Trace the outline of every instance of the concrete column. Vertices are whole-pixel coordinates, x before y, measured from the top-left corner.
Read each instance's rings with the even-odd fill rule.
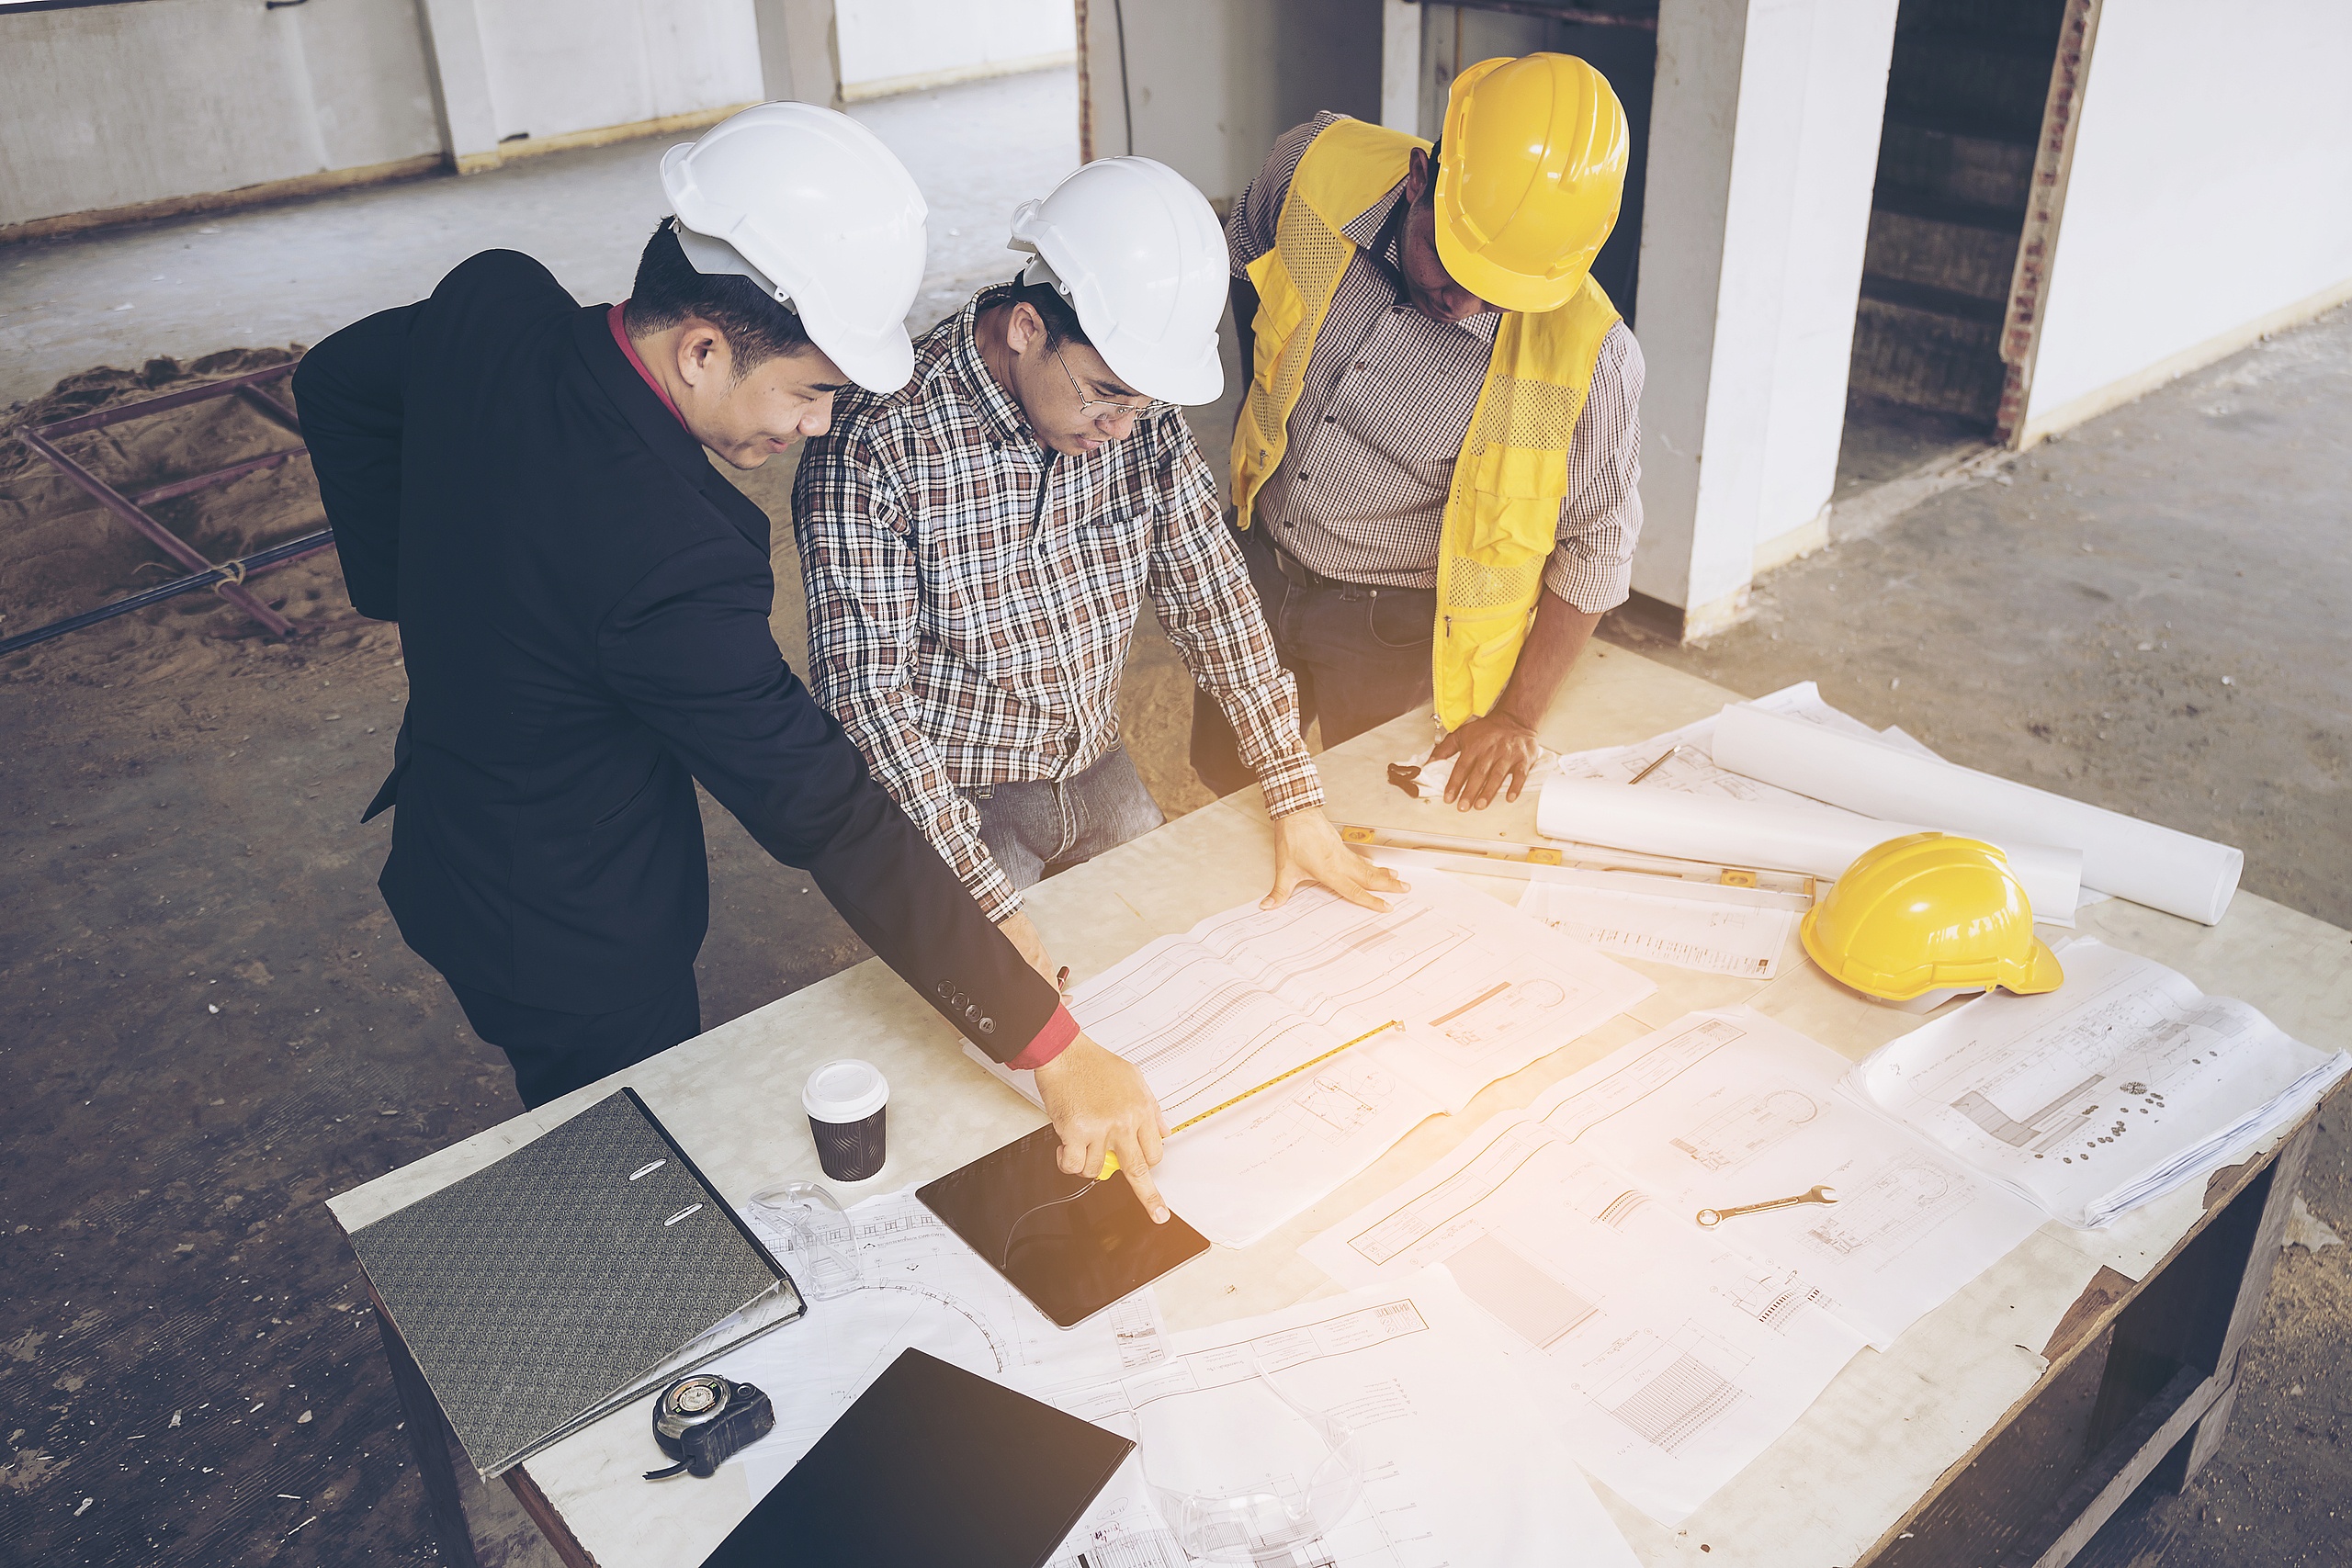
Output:
[[[1387,128],[1419,135],[1422,70],[1423,6],[1413,0],[1382,0],[1382,41],[1381,123]]]
[[[445,155],[460,175],[500,166],[499,134],[475,0],[418,0]]]
[[[752,0],[758,32],[763,96],[768,101],[790,100],[839,108],[841,102],[839,49],[833,0]]]
[[[1662,0],[1637,316],[1648,372],[1643,409],[1645,530],[1634,576],[1637,592],[1680,613],[1686,638],[1718,631],[1743,615],[1753,573],[1826,542],[1896,0]]]

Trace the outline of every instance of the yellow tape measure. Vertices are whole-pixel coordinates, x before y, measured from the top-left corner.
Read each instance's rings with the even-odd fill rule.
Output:
[[[1250,1098],[1308,1070],[1386,1031],[1402,1027],[1401,1021],[1391,1020],[1374,1029],[1191,1117],[1170,1129],[1170,1137],[1198,1124]],[[1122,1168],[1115,1153],[1106,1153],[1103,1163],[1096,1177],[1097,1180],[1107,1179]]]

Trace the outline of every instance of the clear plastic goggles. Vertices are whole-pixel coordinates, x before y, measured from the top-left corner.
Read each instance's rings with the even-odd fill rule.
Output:
[[[768,1223],[789,1237],[790,1270],[801,1292],[813,1300],[831,1300],[857,1290],[862,1282],[862,1265],[849,1216],[831,1192],[818,1182],[796,1180],[756,1192],[750,1200]]]
[[[1262,1568],[1306,1568],[1329,1560],[1315,1543],[1346,1518],[1362,1496],[1362,1466],[1352,1432],[1343,1420],[1298,1403],[1272,1380],[1252,1356],[1251,1371],[1258,1382],[1321,1441],[1322,1455],[1304,1477],[1240,1489],[1198,1493],[1164,1486],[1152,1480],[1148,1459],[1144,1476],[1155,1505],[1184,1551],[1193,1557],[1213,1562],[1251,1563]]]

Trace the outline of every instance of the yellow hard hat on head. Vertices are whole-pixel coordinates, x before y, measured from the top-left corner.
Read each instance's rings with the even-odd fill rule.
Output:
[[[1489,59],[1459,73],[1452,85],[1439,152],[1436,239],[1440,259],[1456,284],[1503,310],[1533,313],[1558,309],[1575,294],[1618,217],[1629,152],[1624,109],[1606,79],[1584,60],[1541,51],[1516,59]]]
[[[2026,893],[1997,847],[1981,840],[1922,832],[1881,843],[1857,858],[1801,922],[1801,938],[1807,953],[1831,977],[1865,993],[1890,1000],[1907,1000],[1935,989],[2002,987],[2022,995],[2055,990],[2064,977],[2056,955],[2033,934],[2033,916]]]

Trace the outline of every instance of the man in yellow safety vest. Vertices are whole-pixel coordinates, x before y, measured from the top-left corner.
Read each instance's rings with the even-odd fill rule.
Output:
[[[1642,513],[1636,489],[1642,357],[1632,334],[1589,270],[1617,218],[1628,151],[1623,109],[1605,79],[1581,59],[1544,52],[1473,65],[1454,78],[1440,144],[1328,112],[1283,135],[1235,207],[1226,230],[1248,386],[1231,445],[1233,521],[1281,660],[1298,682],[1302,726],[1319,716],[1328,746],[1431,701],[1445,733],[1431,760],[1453,759],[1444,797],[1466,810],[1519,795],[1538,755],[1534,728],[1602,614],[1625,600]],[[1196,699],[1192,744],[1193,766],[1222,795],[1251,782],[1216,704]]]

